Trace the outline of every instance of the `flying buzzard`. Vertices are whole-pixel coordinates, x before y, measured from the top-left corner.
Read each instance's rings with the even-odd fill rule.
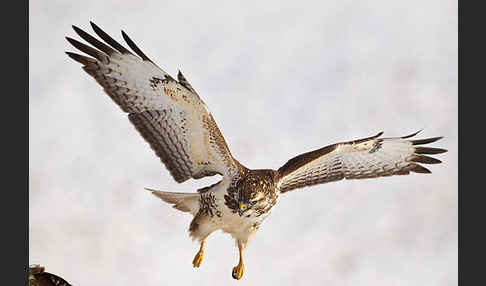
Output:
[[[128,114],[128,118],[161,160],[177,183],[181,183],[191,178],[195,179],[219,174],[223,177],[218,183],[200,189],[195,193],[174,193],[148,189],[156,196],[181,211],[191,213],[194,217],[189,226],[190,237],[200,241],[200,249],[193,261],[193,267],[199,267],[203,258],[205,240],[214,231],[220,229],[231,234],[236,241],[239,251],[239,264],[233,268],[232,275],[235,279],[240,279],[244,273],[243,251],[258,229],[261,223],[270,213],[280,194],[299,188],[345,179],[358,179],[407,174],[411,172],[431,173],[419,163],[434,164],[442,162],[425,154],[440,154],[447,150],[420,146],[437,141],[440,137],[417,140],[409,140],[418,133],[402,137],[381,138],[382,132],[367,138],[334,144],[294,157],[277,170],[266,169],[252,170],[245,167],[234,158],[208,108],[180,71],[176,80],[150,60],[122,30],[122,36],[135,54],[117,42],[96,25],[91,23],[93,30],[104,42],[73,26],[74,31],[92,46],[87,45],[68,37],[68,41],[76,48],[89,56],[68,52],[68,56],[83,65],[83,69],[97,81],[108,95]]]

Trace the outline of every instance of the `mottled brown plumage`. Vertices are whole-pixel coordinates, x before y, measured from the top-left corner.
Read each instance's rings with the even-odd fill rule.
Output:
[[[45,268],[43,266],[37,265],[32,265],[30,266],[29,267],[29,286],[71,286],[71,284],[70,284],[62,278],[54,274],[47,272],[45,272]]]
[[[333,144],[316,150],[299,155],[291,159],[278,170],[280,179],[278,187],[281,192],[285,192],[298,188],[345,179],[355,179],[372,178],[396,175],[405,175],[411,172],[422,173],[431,173],[427,168],[415,163],[432,164],[440,163],[442,161],[422,154],[438,154],[446,152],[445,149],[415,146],[435,142],[443,137],[437,137],[419,140],[405,140],[418,134],[418,132],[403,137],[391,138],[378,138],[384,133],[381,132],[374,136],[352,141]]]
[[[235,214],[241,212],[240,215],[250,217],[253,213],[258,217],[267,213],[276,202],[278,195],[276,188],[276,180],[279,172],[272,170],[266,169],[264,170],[248,170],[245,175],[232,181],[227,190],[227,193],[224,197],[226,206]],[[245,210],[240,210],[240,203],[246,204],[249,208]]]
[[[189,227],[190,236],[200,241],[201,246],[193,261],[193,267],[199,267],[203,259],[205,239],[216,230],[223,230],[235,238],[240,254],[239,264],[233,268],[232,275],[235,279],[240,279],[244,273],[243,253],[244,249],[277,202],[280,194],[299,188],[345,179],[359,179],[415,173],[431,173],[422,164],[436,164],[442,161],[425,155],[433,155],[443,153],[445,149],[418,146],[438,141],[441,137],[416,140],[408,140],[418,133],[392,138],[381,138],[382,132],[374,136],[352,141],[333,144],[319,149],[301,154],[289,160],[277,170],[252,170],[245,167],[233,157],[226,142],[209,110],[189,82],[179,70],[176,80],[152,62],[123,31],[122,36],[136,55],[124,47],[91,22],[92,29],[105,43],[74,26],[75,32],[94,47],[89,46],[71,38],[66,38],[73,46],[91,57],[68,52],[68,56],[83,65],[83,69],[99,83],[113,100],[128,116],[129,120],[148,143],[176,181],[181,183],[191,178],[197,179],[218,174],[222,176],[222,181],[192,193],[179,193],[158,191],[149,189],[152,193],[178,210],[194,215]]]

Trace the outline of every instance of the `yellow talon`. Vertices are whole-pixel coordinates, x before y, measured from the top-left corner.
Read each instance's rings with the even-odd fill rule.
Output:
[[[195,256],[192,263],[193,263],[193,267],[199,267],[201,264],[203,259],[204,253],[204,249],[205,239],[201,241],[200,251],[199,249],[199,251]]]
[[[244,264],[240,262],[237,266],[234,267],[232,273],[232,277],[235,279],[240,280],[243,275],[244,271]]]
[[[200,250],[195,256],[192,263],[193,263],[193,267],[200,267],[201,263],[202,263],[204,251],[202,250]]]
[[[243,253],[243,249],[244,247],[242,243],[238,240],[238,246],[240,258],[239,260],[239,264],[233,268],[232,273],[232,277],[237,280],[240,280],[243,275],[244,271]]]

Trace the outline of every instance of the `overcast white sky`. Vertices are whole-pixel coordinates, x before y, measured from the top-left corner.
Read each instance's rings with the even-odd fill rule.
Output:
[[[76,285],[276,285],[409,285],[457,285],[457,141],[457,1],[348,1],[258,1],[126,1],[52,1],[30,1],[30,188],[29,263],[38,263]],[[172,191],[192,191],[214,182],[215,178],[177,184],[119,109],[93,80],[63,52],[75,50],[65,41],[64,36],[78,38],[70,27],[74,24],[90,32],[90,19],[122,43],[120,29],[124,30],[153,61],[175,76],[179,67],[211,110],[235,157],[249,168],[278,168],[294,155],[340,141],[356,139],[384,131],[386,136],[405,135],[424,128],[419,137],[446,136],[433,146],[445,148],[450,152],[436,156],[445,163],[429,166],[433,173],[358,181],[344,181],[302,189],[283,196],[246,250],[246,272],[239,282],[232,280],[231,269],[238,262],[237,250],[230,235],[216,232],[207,241],[204,261],[199,269],[193,269],[191,262],[199,246],[188,237],[187,231],[191,216],[174,210],[143,190],[145,186]]]

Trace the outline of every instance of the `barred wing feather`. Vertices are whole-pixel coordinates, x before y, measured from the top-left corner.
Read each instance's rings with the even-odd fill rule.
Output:
[[[279,179],[277,186],[282,193],[298,188],[345,179],[360,179],[396,175],[405,175],[411,172],[424,173],[430,173],[430,171],[418,163],[431,164],[441,163],[440,160],[428,156],[424,154],[439,154],[447,151],[443,149],[417,146],[437,141],[443,137],[437,137],[419,140],[407,140],[419,132],[403,137],[387,138],[380,138],[382,132],[374,136],[353,141],[334,144],[294,157],[279,169]]]
[[[105,42],[99,40],[73,25],[75,32],[92,46],[87,45],[71,38],[66,39],[76,48],[89,56],[68,52],[68,56],[83,64],[83,69],[97,81],[108,95],[128,114],[129,119],[165,165],[175,180],[180,183],[192,177],[196,179],[216,174],[227,175],[235,175],[238,171],[238,162],[233,158],[227,145],[209,110],[179,70],[177,81],[153,63],[133,42],[122,30],[122,36],[136,55],[117,42],[92,22],[93,31]]]

